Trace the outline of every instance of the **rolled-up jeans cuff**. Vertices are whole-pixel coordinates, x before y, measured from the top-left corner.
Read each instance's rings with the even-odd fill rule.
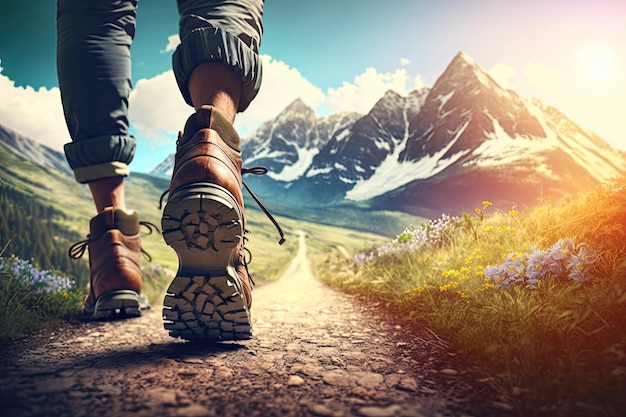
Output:
[[[134,137],[127,135],[111,135],[85,139],[68,143],[64,147],[65,153],[68,163],[73,170],[77,181],[84,183],[90,182],[98,179],[116,176],[126,176],[130,173],[128,166],[133,159],[136,147],[136,141]]]
[[[130,170],[127,164],[120,162],[110,162],[101,164],[76,168],[74,170],[74,175],[77,181],[81,183],[89,183],[104,178],[120,176],[124,177],[130,175]]]
[[[261,61],[257,53],[237,37],[219,28],[208,26],[192,30],[182,41],[173,55],[173,68],[179,88],[186,102],[193,106],[188,86],[190,76],[198,64],[205,62],[216,62],[229,65],[237,76],[242,79],[242,94],[239,101],[238,112],[244,111],[257,94],[260,88],[262,75]]]

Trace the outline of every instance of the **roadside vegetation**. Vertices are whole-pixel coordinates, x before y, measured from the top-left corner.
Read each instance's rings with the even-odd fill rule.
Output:
[[[84,292],[77,289],[75,281],[54,271],[37,269],[31,262],[14,256],[2,257],[0,252],[0,341],[16,338],[45,326],[51,325],[75,316],[80,310],[84,296]]]
[[[523,212],[511,207],[495,207],[487,200],[473,211],[456,217],[446,215],[417,227],[409,227],[394,240],[370,250],[357,253],[350,260],[338,252],[318,264],[318,274],[326,281],[347,291],[381,301],[420,326],[426,326],[451,350],[459,351],[478,390],[484,383],[497,391],[493,403],[520,415],[574,416],[579,415],[619,415],[626,407],[626,257],[626,182],[624,178],[600,187],[591,193],[557,201],[550,197],[534,208]]]

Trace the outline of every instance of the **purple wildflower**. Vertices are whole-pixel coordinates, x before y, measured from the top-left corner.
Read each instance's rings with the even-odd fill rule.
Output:
[[[34,287],[36,293],[49,293],[59,291],[67,291],[73,288],[75,282],[66,277],[56,275],[49,270],[40,270],[36,268],[28,261],[19,258],[14,255],[9,258],[4,258],[0,257],[0,272],[8,274],[20,280],[25,284]]]

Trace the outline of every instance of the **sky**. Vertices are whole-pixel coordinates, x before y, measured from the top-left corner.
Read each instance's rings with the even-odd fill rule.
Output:
[[[626,135],[622,132],[626,113],[626,3],[622,0],[534,0],[518,1],[496,0],[389,0],[382,2],[371,0],[267,0],[264,13],[264,33],[260,50],[264,68],[264,77],[260,93],[247,111],[238,115],[234,126],[242,135],[275,116],[295,99],[300,98],[322,115],[345,111],[367,113],[389,88],[403,95],[424,85],[432,86],[458,52],[463,50],[504,87],[513,89],[523,98],[536,97],[557,108],[579,125],[595,132],[614,147],[626,150]],[[60,151],[69,138],[62,113],[56,71],[55,44],[56,0],[22,0],[0,4],[0,123]],[[149,170],[174,151],[176,136],[192,110],[180,97],[171,69],[171,56],[178,41],[178,17],[175,0],[139,1],[136,37],[131,49],[134,88],[130,98],[131,133],[138,139],[138,150],[130,169],[141,172]]]

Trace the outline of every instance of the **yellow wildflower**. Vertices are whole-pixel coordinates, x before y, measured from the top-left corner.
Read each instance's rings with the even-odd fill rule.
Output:
[[[440,291],[443,292],[451,290],[453,290],[459,287],[459,283],[455,281],[453,281],[446,284],[440,285],[439,288]]]

